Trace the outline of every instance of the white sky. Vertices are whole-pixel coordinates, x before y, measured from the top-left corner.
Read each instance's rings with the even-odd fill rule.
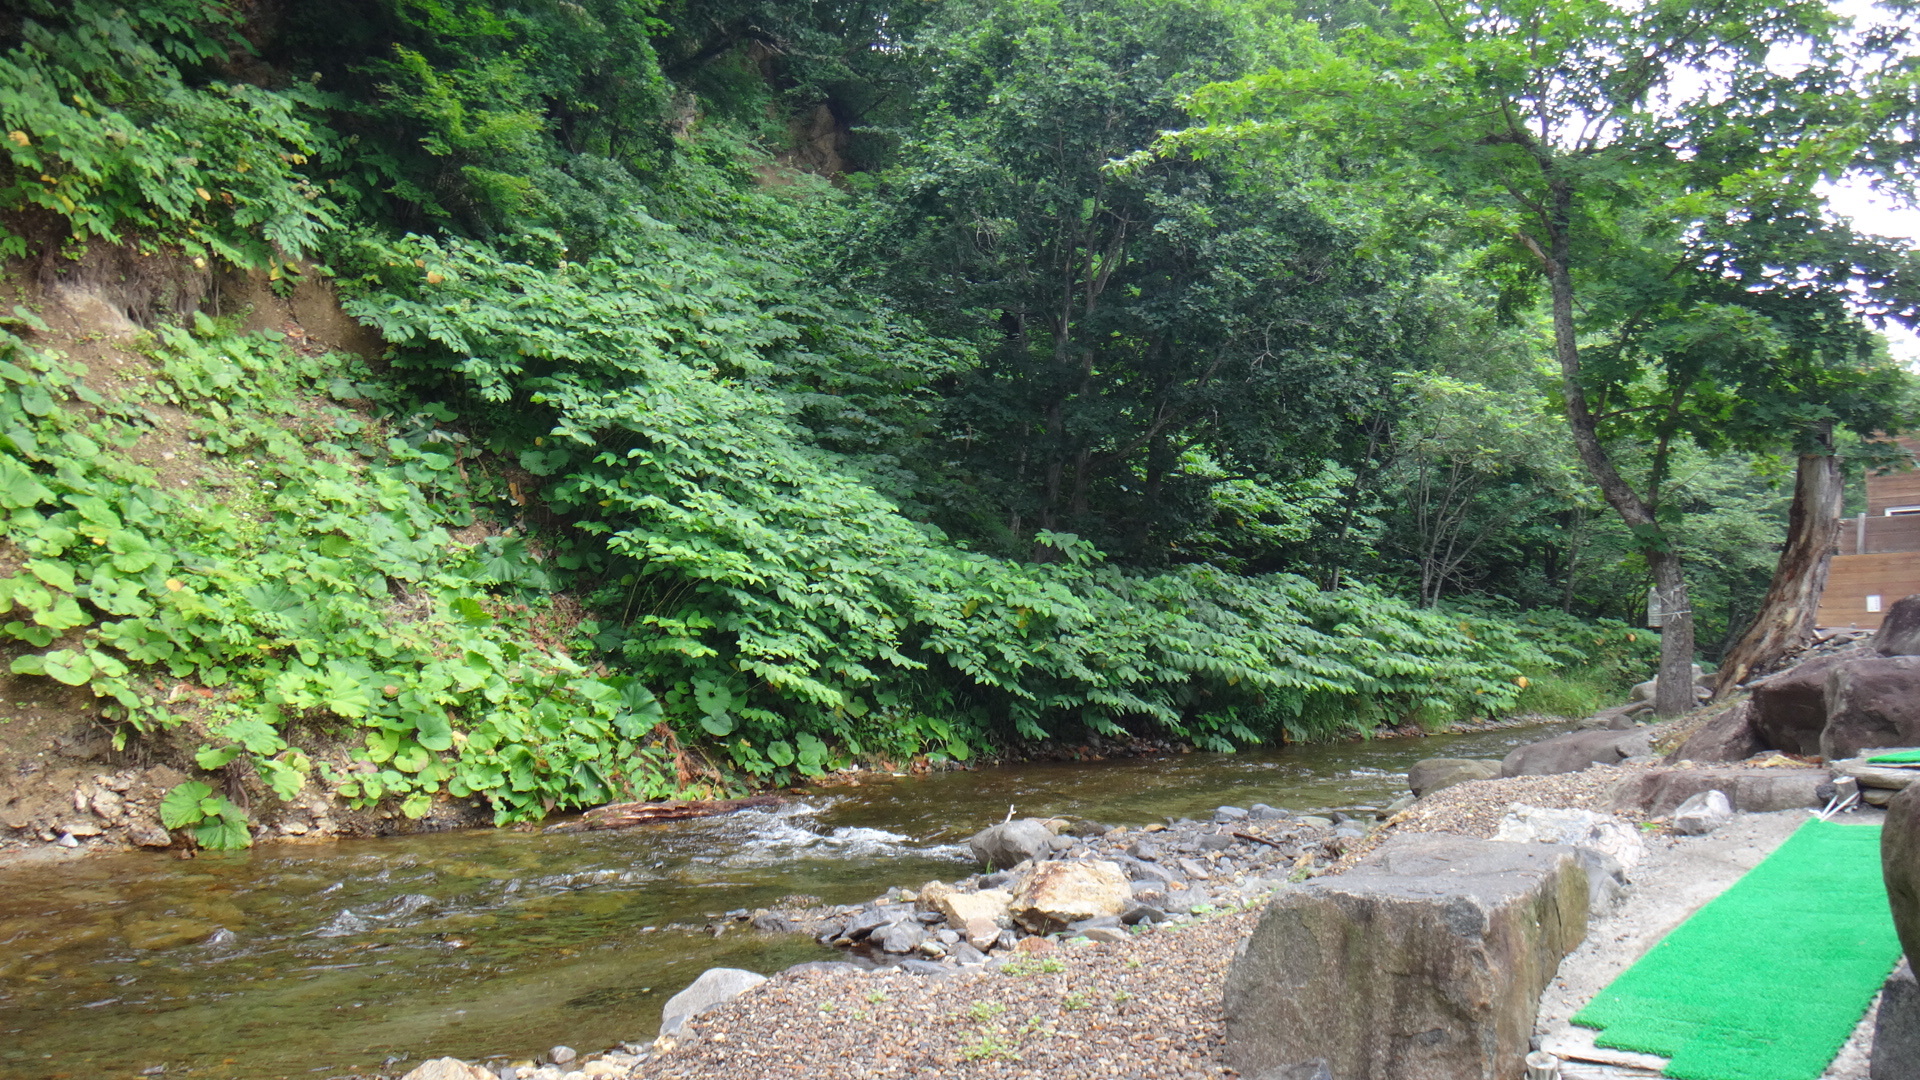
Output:
[[[1868,191],[1861,185],[1836,185],[1829,193],[1829,202],[1835,212],[1852,220],[1859,231],[1892,238],[1920,239],[1920,208],[1899,205]],[[1885,329],[1891,352],[1912,367],[1920,367],[1920,336],[1894,325]]]
[[[1834,212],[1852,219],[1857,231],[1890,238],[1920,239],[1920,208],[1893,201],[1868,190],[1862,184],[1841,184],[1829,190],[1829,202]],[[1892,352],[1912,367],[1920,367],[1920,339],[1913,332],[1891,325],[1885,331]],[[1872,0],[1831,0],[1832,7],[1860,23],[1883,21],[1894,17],[1886,9],[1877,7]]]

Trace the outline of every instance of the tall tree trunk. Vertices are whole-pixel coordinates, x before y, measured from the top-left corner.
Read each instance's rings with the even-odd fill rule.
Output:
[[[1768,672],[1783,657],[1809,640],[1840,528],[1843,488],[1838,459],[1832,454],[1830,430],[1821,437],[1825,453],[1799,455],[1794,494],[1790,505],[1787,537],[1767,593],[1749,630],[1724,659],[1716,680],[1715,693],[1722,696],[1752,674]]]
[[[1570,434],[1581,461],[1611,507],[1631,531],[1651,569],[1665,610],[1671,613],[1663,626],[1660,671],[1654,705],[1657,716],[1679,716],[1694,706],[1692,671],[1694,644],[1693,620],[1681,562],[1655,517],[1654,509],[1620,474],[1598,435],[1596,419],[1585,396],[1574,309],[1574,289],[1570,268],[1573,190],[1565,178],[1550,181],[1551,206],[1545,220],[1548,242],[1546,250],[1524,232],[1517,237],[1539,258],[1550,289],[1554,345]]]

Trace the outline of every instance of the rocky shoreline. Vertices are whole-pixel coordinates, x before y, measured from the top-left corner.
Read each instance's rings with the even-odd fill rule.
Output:
[[[1565,1019],[1571,986],[1626,964],[1660,934],[1749,868],[1819,805],[1853,790],[1824,763],[1756,744],[1754,705],[1740,695],[1676,720],[1644,727],[1633,720],[1634,704],[1601,714],[1572,733],[1520,747],[1501,762],[1424,762],[1413,770],[1410,796],[1363,819],[1310,818],[1263,806],[1221,807],[1206,821],[1181,819],[1130,828],[1061,819],[1010,821],[984,829],[970,842],[985,871],[955,881],[896,886],[865,905],[729,913],[757,933],[803,933],[846,950],[845,961],[802,964],[771,976],[716,968],[664,1007],[661,1036],[582,1058],[562,1046],[541,1060],[425,1063],[404,1080],[756,1080],[781,1077],[859,1080],[892,1076],[1194,1078],[1236,1075],[1229,1046],[1228,973],[1272,897],[1351,892],[1343,876],[1360,867],[1355,888],[1381,876],[1380,852],[1432,834],[1463,853],[1488,840],[1548,843],[1563,868],[1575,853],[1600,933],[1574,932],[1584,943],[1546,993],[1534,1045]],[[1824,1080],[1866,1080],[1867,1023]],[[1600,1080],[1648,1074],[1569,1059],[1562,1080]]]

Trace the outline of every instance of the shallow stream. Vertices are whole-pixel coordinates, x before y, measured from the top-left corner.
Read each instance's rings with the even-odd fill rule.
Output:
[[[1560,729],[1525,727],[1449,736],[1099,762],[995,767],[916,778],[869,778],[769,809],[619,831],[563,834],[491,831],[263,847],[184,861],[146,853],[0,870],[0,1078],[191,1077],[222,1078],[331,1077],[404,1071],[424,1055],[535,1057],[557,1042],[588,1051],[653,1037],[662,1003],[709,966],[737,966],[769,973],[800,961],[838,955],[802,937],[707,929],[721,915],[805,894],[836,904],[865,901],[890,887],[967,875],[966,836],[1007,816],[1069,816],[1129,826],[1259,801],[1304,813],[1383,806],[1404,793],[1405,769],[1423,757],[1494,757]]]

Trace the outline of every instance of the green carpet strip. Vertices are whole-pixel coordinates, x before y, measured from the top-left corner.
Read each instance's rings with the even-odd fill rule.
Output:
[[[1874,764],[1909,764],[1920,763],[1920,749],[1906,749],[1875,755],[1868,758],[1868,762]]]
[[[1601,1030],[1596,1045],[1669,1057],[1665,1075],[1683,1080],[1815,1080],[1837,1054],[1900,956],[1879,864],[1880,828],[1810,820],[1763,862],[1667,936],[1574,1017],[1573,1023]]]

